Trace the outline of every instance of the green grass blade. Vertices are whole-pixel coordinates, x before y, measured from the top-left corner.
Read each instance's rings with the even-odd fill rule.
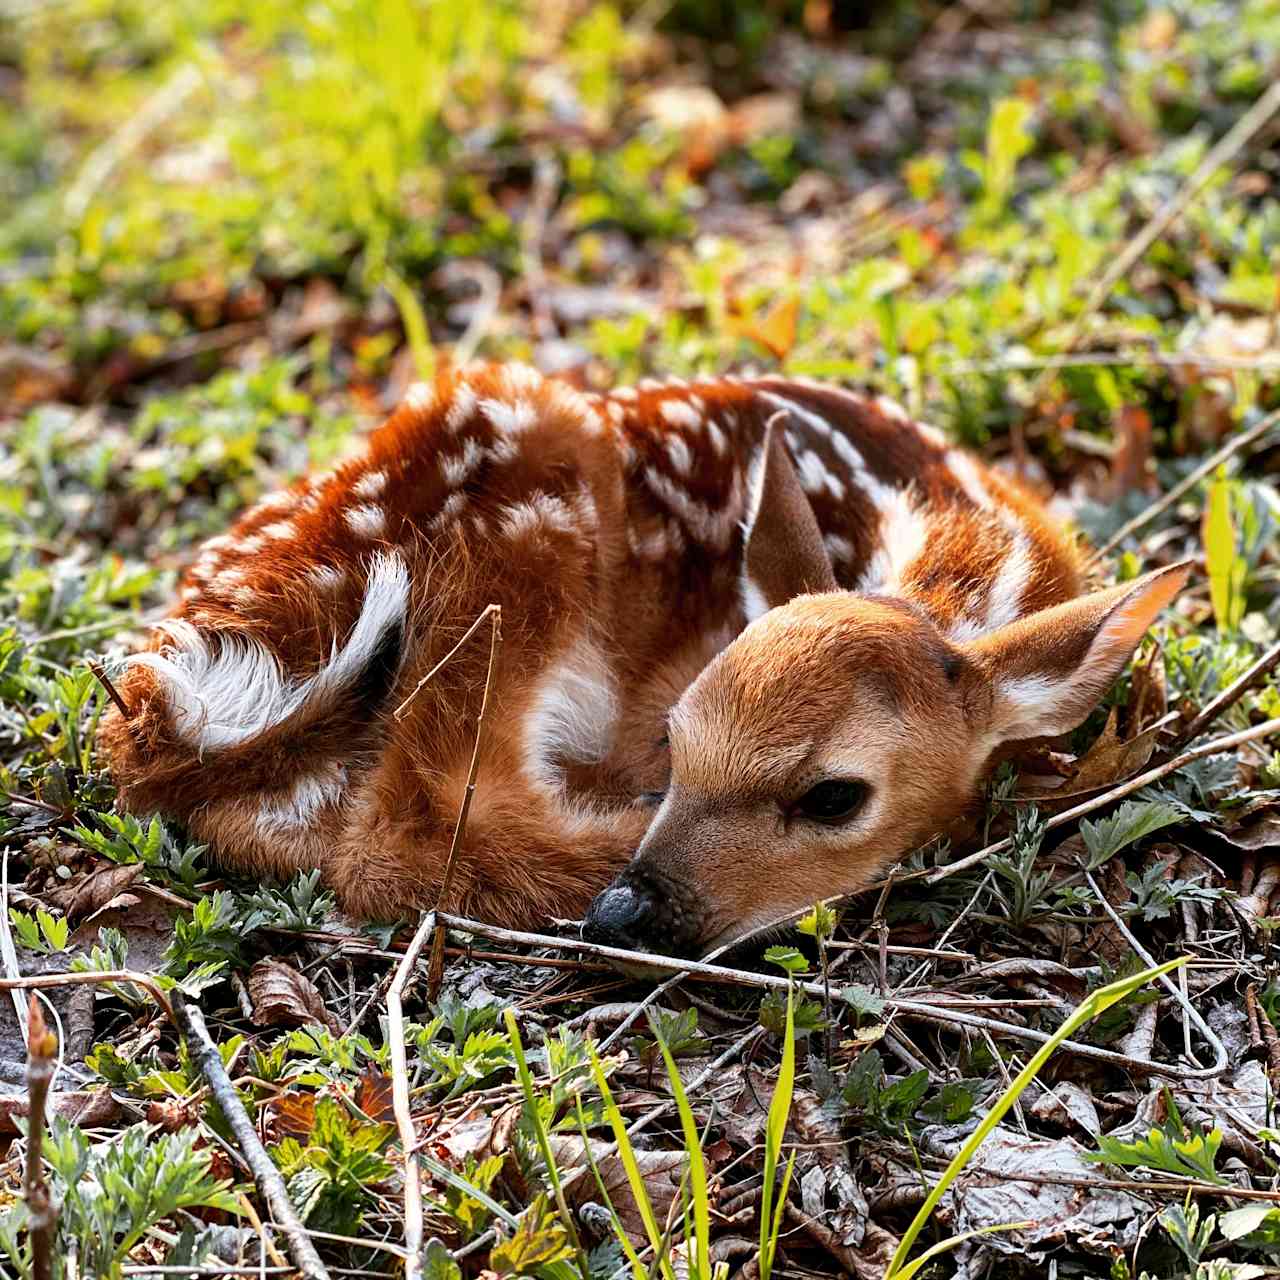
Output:
[[[949,1164],[904,1234],[887,1271],[885,1280],[903,1280],[908,1254],[943,1195],[972,1158],[977,1149],[1043,1067],[1056,1048],[1081,1026],[1142,986],[1187,962],[1187,956],[1117,981],[1090,994],[1037,1052],[994,1104],[981,1123]]]
[[[909,1280],[927,1263],[973,1238],[997,1232],[1017,1230],[1033,1225],[1030,1220],[1012,1223],[991,1225],[974,1229],[946,1239],[935,1244],[908,1264],[896,1274],[899,1280]]]
[[[788,993],[783,1051],[779,1074],[770,1104],[766,1125],[759,1244],[759,1262],[760,1280],[769,1280],[781,1219],[782,1201],[779,1201],[777,1214],[773,1210],[774,1183],[794,1089],[795,1067],[793,994],[789,988]],[[784,1180],[783,1197],[785,1201],[786,1184]]]
[[[580,1097],[575,1097],[579,1129],[584,1143],[584,1154],[610,1217],[615,1236],[631,1266],[634,1280],[642,1280],[646,1273],[646,1269],[624,1228],[612,1200],[598,1164],[592,1153],[588,1128]]]
[[[688,1168],[696,1234],[696,1269],[693,1273],[702,1280],[711,1280],[711,1266],[709,1252],[709,1199],[704,1156],[696,1122],[673,1057],[656,1021],[651,1016],[650,1024],[664,1059],[673,1095],[681,1123],[689,1163]]]
[[[588,1045],[593,1078],[601,1095],[605,1115],[610,1124],[631,1192],[641,1218],[649,1244],[657,1257],[664,1260],[662,1270],[665,1280],[675,1280],[669,1262],[665,1261],[662,1247],[663,1231],[659,1229],[630,1138],[626,1130],[626,1125],[614,1099],[594,1046]]]
[[[582,1280],[591,1280],[588,1258],[579,1238],[574,1220],[564,1196],[563,1187],[546,1128],[538,1109],[532,1076],[528,1067],[514,1014],[510,1008],[504,1011],[506,1025],[516,1063],[516,1067],[530,1118],[552,1187],[558,1210],[575,1252]]]

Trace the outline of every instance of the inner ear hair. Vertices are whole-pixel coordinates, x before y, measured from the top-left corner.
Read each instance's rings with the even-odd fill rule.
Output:
[[[802,594],[836,591],[839,586],[815,516],[799,480],[787,448],[781,423],[787,415],[782,411],[772,417],[766,427],[757,468],[759,472],[749,501],[744,552],[744,570],[750,588],[759,593],[768,608],[774,608]]]
[[[992,693],[991,734],[996,742],[1058,735],[1079,726],[1120,674],[1150,625],[1186,584],[1192,563],[1186,562],[1149,573],[1135,580],[1039,611],[968,643],[962,649],[988,677]]]

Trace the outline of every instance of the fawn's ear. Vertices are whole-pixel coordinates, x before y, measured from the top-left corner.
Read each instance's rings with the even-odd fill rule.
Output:
[[[816,519],[792,463],[778,420],[782,415],[775,415],[768,425],[749,489],[748,508],[745,521],[744,588],[751,618],[803,594],[838,590],[838,584]]]
[[[1186,584],[1192,564],[1186,562],[1146,574],[1136,580],[1090,594],[1035,613],[970,642],[964,649],[991,681],[992,695],[990,734],[996,743],[1065,733],[1082,722],[1118,676],[1156,616]]]

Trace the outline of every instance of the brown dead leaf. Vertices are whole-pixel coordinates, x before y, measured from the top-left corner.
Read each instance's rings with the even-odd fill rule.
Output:
[[[1122,740],[1118,731],[1119,717],[1118,708],[1112,707],[1103,731],[1081,759],[1075,775],[1061,794],[1063,797],[1111,785],[1129,776],[1144,767],[1150,758],[1156,744],[1156,734],[1149,730],[1128,741]]]
[[[85,875],[47,893],[45,897],[51,905],[61,908],[73,924],[77,923],[104,910],[134,905],[138,902],[137,896],[123,892],[138,878],[143,869],[142,864],[118,865],[103,861]]]
[[[253,1007],[253,1021],[259,1025],[275,1025],[298,1026],[318,1022],[326,1026],[337,1035],[341,1030],[338,1021],[325,1005],[319,991],[309,978],[281,961],[265,959],[256,964],[250,974],[248,987]]]
[[[56,1092],[49,1095],[46,1105],[46,1111],[84,1128],[114,1125],[121,1120],[122,1109],[109,1090]],[[26,1094],[0,1096],[0,1135],[12,1135],[20,1132],[14,1118],[29,1115],[29,1101]]]
[[[357,1097],[357,1105],[362,1112],[376,1122],[390,1122],[393,1116],[392,1089],[390,1077],[369,1063],[362,1074]]]
[[[658,1151],[636,1150],[634,1154],[657,1220],[664,1223],[676,1198],[687,1167],[687,1158],[683,1149]],[[590,1153],[597,1162],[602,1180],[619,1219],[630,1240],[639,1247],[647,1242],[643,1221],[630,1189],[625,1168],[617,1155],[604,1156],[610,1144],[592,1140]],[[562,1170],[572,1169],[586,1163],[586,1147],[581,1137],[566,1135],[551,1137],[553,1155]],[[593,1176],[578,1178],[568,1195],[574,1206],[600,1197],[600,1191]]]
[[[290,1092],[280,1095],[270,1104],[275,1132],[281,1137],[290,1136],[305,1139],[314,1129],[315,1094]]]
[[[1130,695],[1126,709],[1126,727],[1128,736],[1132,738],[1150,727],[1163,717],[1168,709],[1167,685],[1163,652],[1160,646],[1152,644],[1133,663]]]

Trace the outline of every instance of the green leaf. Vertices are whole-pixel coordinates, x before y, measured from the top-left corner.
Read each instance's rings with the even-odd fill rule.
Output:
[[[824,902],[817,902],[811,910],[798,921],[796,927],[799,932],[813,937],[819,941],[824,941],[832,936],[839,918],[837,912]]]
[[[763,956],[767,961],[781,968],[789,974],[805,973],[810,968],[807,960],[796,948],[783,945],[775,945],[766,949]]]
[[[778,1214],[772,1212],[777,1167],[794,1090],[795,1070],[795,1038],[792,1011],[792,992],[788,991],[786,1030],[779,1073],[768,1110],[764,1139],[763,1177],[760,1224],[758,1268],[761,1280],[769,1280],[776,1251],[782,1212],[795,1154],[787,1167],[777,1204]]]
[[[983,168],[984,188],[982,211],[987,220],[994,220],[1003,212],[1012,191],[1017,162],[1032,149],[1034,140],[1027,127],[1032,111],[1030,104],[1022,98],[1004,98],[995,102],[989,119]]]
[[[1203,535],[1212,606],[1219,633],[1236,632],[1243,617],[1246,604],[1244,590],[1248,564],[1238,550],[1238,540],[1232,513],[1233,494],[1238,486],[1227,478],[1225,467],[1220,467],[1209,487],[1203,523]]]
[[[1115,813],[1108,817],[1094,821],[1085,820],[1081,822],[1080,833],[1089,855],[1087,865],[1089,870],[1097,869],[1125,847],[1159,830],[1184,820],[1182,809],[1164,800],[1145,801],[1125,801]]]
[[[1002,1093],[944,1171],[902,1237],[888,1268],[885,1280],[902,1280],[918,1271],[920,1260],[908,1262],[911,1249],[946,1191],[969,1163],[982,1143],[1041,1070],[1058,1046],[1078,1028],[1149,982],[1186,963],[1186,956],[1112,983],[1091,993],[1037,1051],[1019,1074]]]

